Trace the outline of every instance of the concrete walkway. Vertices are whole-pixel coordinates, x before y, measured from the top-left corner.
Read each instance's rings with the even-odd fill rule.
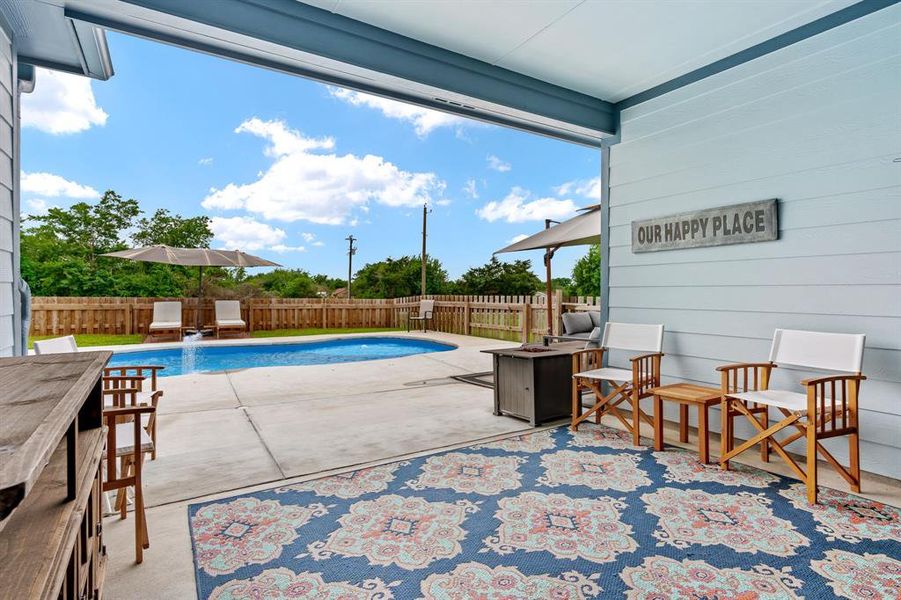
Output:
[[[109,557],[105,598],[194,598],[193,562],[185,507],[190,501],[268,487],[358,465],[388,462],[397,458],[529,429],[525,421],[492,415],[493,391],[454,380],[450,376],[491,370],[491,358],[480,350],[515,345],[495,340],[430,332],[396,335],[430,339],[456,345],[457,349],[394,359],[327,365],[264,368],[160,378],[164,394],[158,412],[158,458],[145,464],[144,486],[151,546],[142,565],[133,565],[133,517],[121,522],[115,517],[105,519],[105,534]],[[278,338],[278,342],[313,341],[324,336]],[[211,343],[262,343],[258,339]]]

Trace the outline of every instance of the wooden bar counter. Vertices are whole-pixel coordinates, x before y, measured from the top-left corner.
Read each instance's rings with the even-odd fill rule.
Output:
[[[85,352],[0,359],[0,599],[97,599],[101,597],[106,554],[102,540],[101,461],[106,436],[102,421],[103,400],[100,381],[103,368],[112,354],[108,352]]]

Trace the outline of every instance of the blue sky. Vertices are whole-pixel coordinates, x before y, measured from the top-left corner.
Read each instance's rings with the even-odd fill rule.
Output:
[[[162,207],[186,216],[204,214],[213,218],[216,247],[237,247],[293,267],[339,276],[346,276],[346,237],[352,233],[359,241],[355,265],[419,252],[422,202],[430,202],[429,253],[439,258],[453,277],[490,259],[491,253],[519,235],[539,231],[545,218],[561,219],[573,215],[576,208],[598,202],[599,151],[509,129],[491,126],[131,37],[110,33],[109,39],[116,75],[105,83],[39,71],[35,93],[22,98],[22,212],[31,213],[94,198],[108,188],[138,200],[146,213]],[[555,259],[555,275],[568,275],[585,248],[560,250]],[[542,272],[540,251],[505,256],[532,259],[535,272]]]

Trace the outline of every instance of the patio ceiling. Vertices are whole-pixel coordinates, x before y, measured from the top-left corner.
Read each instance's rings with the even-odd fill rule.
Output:
[[[218,0],[214,2],[185,2],[181,0],[32,0],[33,4],[64,11],[62,15],[46,13],[42,18],[61,18],[75,30],[92,31],[95,25],[391,98],[593,146],[617,134],[619,110],[890,5],[897,0],[760,0],[752,2],[581,0],[487,2],[479,0],[378,2],[365,0]],[[1,12],[8,13],[15,0],[0,0]]]

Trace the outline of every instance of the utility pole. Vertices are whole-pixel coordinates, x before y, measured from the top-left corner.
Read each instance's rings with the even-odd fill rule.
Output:
[[[427,202],[423,204],[422,237],[421,269],[421,295],[426,296],[426,275],[427,253],[426,247],[427,229],[427,215],[429,211]]]
[[[356,239],[352,234],[345,239],[349,242],[348,259],[347,295],[348,300],[352,298],[352,261],[357,249],[354,245]]]

